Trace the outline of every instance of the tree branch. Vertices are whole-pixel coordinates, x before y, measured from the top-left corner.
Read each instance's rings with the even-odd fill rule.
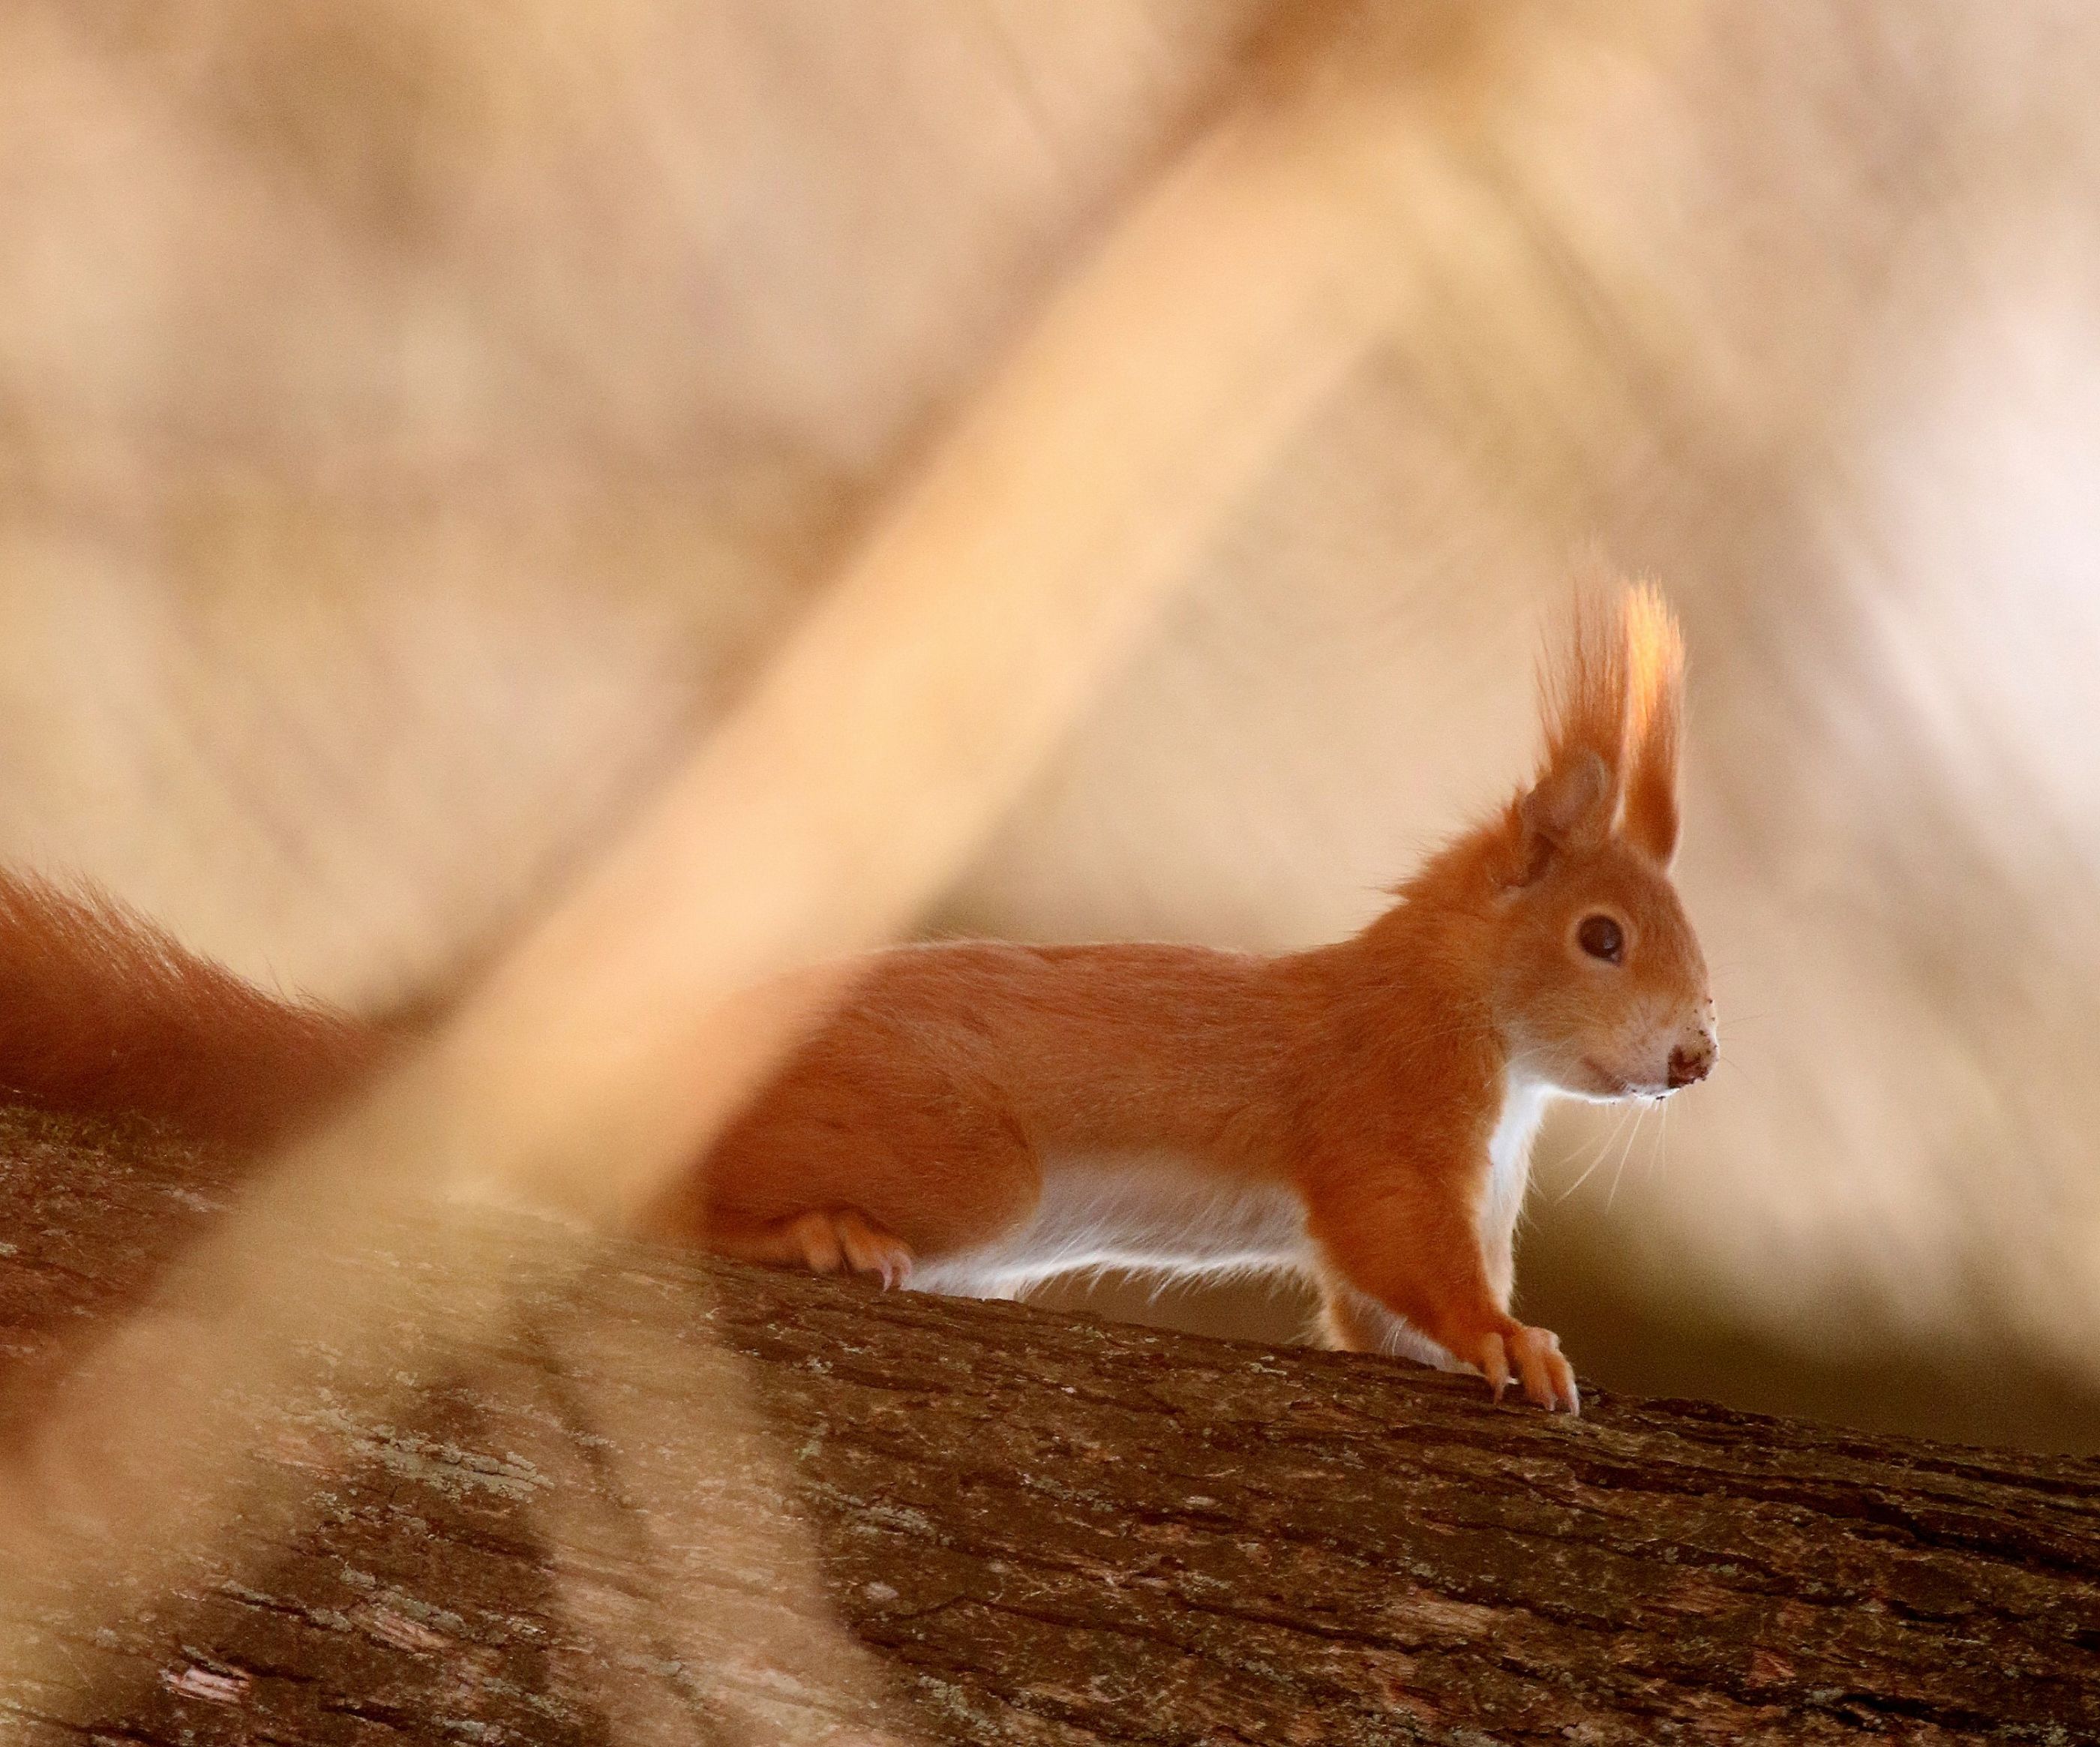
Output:
[[[880,1729],[952,1742],[2076,1741],[2100,1736],[2100,1466],[1841,1433],[1692,1404],[1591,1396],[1579,1422],[1489,1402],[1480,1384],[1370,1358],[1229,1344],[1034,1311],[710,1264],[609,1244],[454,1369],[285,1423],[258,1409],[256,1439],[306,1493],[297,1528],[225,1541],[168,1596],[143,1595],[56,1647],[67,1678],[0,1694],[11,1740],[578,1741],[864,1739]],[[229,1168],[143,1134],[0,1117],[0,1340],[18,1379],[143,1290],[156,1265],[227,1191]],[[839,1696],[781,1653],[814,1603],[774,1577],[800,1513],[814,1529],[827,1604],[889,1670],[895,1704]],[[771,1450],[717,1437],[726,1404],[748,1394],[774,1432]],[[529,1252],[543,1229],[514,1224],[485,1241]]]

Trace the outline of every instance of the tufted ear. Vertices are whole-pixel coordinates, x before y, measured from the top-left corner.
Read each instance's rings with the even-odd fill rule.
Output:
[[[1593,752],[1579,752],[1545,772],[1529,790],[1520,796],[1515,806],[1521,832],[1519,884],[1529,884],[1544,872],[1556,851],[1595,845],[1609,834],[1617,800],[1612,774],[1604,761]]]
[[[1622,611],[1627,686],[1627,757],[1623,836],[1665,868],[1674,857],[1679,836],[1679,771],[1683,712],[1683,652],[1681,635],[1669,609],[1653,585],[1642,585],[1628,590]]]
[[[1625,752],[1628,672],[1622,615],[1617,604],[1590,593],[1577,596],[1566,636],[1540,676],[1546,743],[1538,774],[1515,805],[1520,839],[1518,884],[1528,883],[1542,872],[1555,850],[1599,842],[1611,831],[1621,799],[1621,767]]]
[[[1625,840],[1666,867],[1674,853],[1679,833],[1678,785],[1683,664],[1682,636],[1658,589],[1644,582],[1627,587],[1614,599],[1592,593],[1578,596],[1566,639],[1541,677],[1546,744],[1539,775],[1512,809],[1519,836],[1518,884],[1538,878],[1556,849],[1596,843],[1617,827]]]

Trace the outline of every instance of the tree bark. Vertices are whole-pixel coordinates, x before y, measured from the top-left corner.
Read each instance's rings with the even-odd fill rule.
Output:
[[[1709,1406],[1590,1395],[1579,1421],[1490,1401],[1482,1384],[1378,1359],[1220,1343],[998,1304],[949,1300],[603,1244],[555,1290],[523,1299],[504,1338],[394,1386],[256,1427],[262,1459],[298,1482],[298,1515],[235,1525],[170,1595],[140,1595],[89,1623],[17,1615],[0,1629],[50,1641],[49,1674],[0,1693],[7,1741],[575,1742],[902,1737],[973,1743],[2090,1741],[2100,1731],[2100,1464],[1854,1435]],[[233,1170],[144,1132],[0,1116],[0,1354],[20,1377],[141,1297],[160,1262],[227,1198]],[[787,1580],[800,1518],[830,1610],[881,1663],[887,1696],[835,1689],[777,1648],[819,1612]],[[720,1436],[747,1396],[770,1436],[740,1443]]]

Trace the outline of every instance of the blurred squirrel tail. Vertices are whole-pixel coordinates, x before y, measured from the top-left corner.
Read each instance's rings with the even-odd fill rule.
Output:
[[[253,1149],[279,1139],[360,1084],[374,1070],[392,1040],[394,1030],[312,1003],[278,998],[184,948],[153,924],[94,893],[74,894],[18,875],[0,874],[0,1099],[53,1111],[112,1115],[131,1112],[164,1121],[196,1140]]]

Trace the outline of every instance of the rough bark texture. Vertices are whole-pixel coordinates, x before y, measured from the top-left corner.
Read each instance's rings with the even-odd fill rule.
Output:
[[[751,1525],[787,1526],[770,1476],[790,1471],[838,1616],[886,1665],[906,1728],[958,1743],[2100,1740],[2100,1463],[1864,1438],[1688,1403],[1593,1398],[1577,1423],[1488,1401],[1480,1384],[1375,1360],[1223,1343],[996,1304],[955,1302],[608,1246],[562,1295],[526,1302],[505,1339],[377,1402],[351,1399],[258,1436],[308,1492],[298,1529],[256,1546],[234,1536],[172,1597],[148,1598],[61,1646],[51,1679],[0,1695],[7,1740],[495,1742],[840,1738],[853,1710],[746,1652],[770,1598]],[[224,1196],[225,1170],[141,1135],[0,1118],[0,1353],[17,1365],[139,1292],[155,1263]],[[774,1459],[709,1445],[710,1405],[743,1387],[776,1432]],[[738,1386],[705,1335],[748,1362]]]

